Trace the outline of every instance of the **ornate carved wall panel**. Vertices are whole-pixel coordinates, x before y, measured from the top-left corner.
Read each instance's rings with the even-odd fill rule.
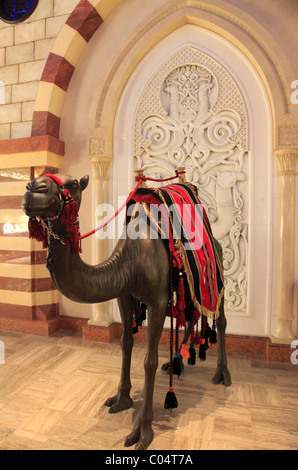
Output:
[[[135,167],[144,168],[147,176],[160,178],[172,175],[177,167],[185,166],[187,173],[187,180],[196,185],[202,202],[207,210],[211,222],[214,235],[220,242],[224,250],[225,288],[226,310],[237,313],[246,312],[247,293],[248,207],[249,203],[248,184],[248,130],[246,109],[243,98],[234,80],[222,66],[212,58],[199,50],[189,46],[182,49],[169,59],[158,71],[146,87],[138,103],[135,119],[134,146]]]

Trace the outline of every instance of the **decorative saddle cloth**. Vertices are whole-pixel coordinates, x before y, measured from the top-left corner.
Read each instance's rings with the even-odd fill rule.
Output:
[[[133,199],[127,207],[127,222],[133,218],[138,211],[138,204],[142,204],[147,215],[147,222],[158,231],[159,236],[166,242],[170,255],[171,265],[176,294],[174,310],[174,316],[181,326],[185,326],[185,320],[190,321],[194,315],[198,319],[202,314],[213,319],[218,316],[220,303],[223,295],[223,272],[221,262],[216,251],[211,229],[206,212],[197,195],[196,188],[192,185],[188,183],[170,185],[155,189],[140,189],[134,194]]]

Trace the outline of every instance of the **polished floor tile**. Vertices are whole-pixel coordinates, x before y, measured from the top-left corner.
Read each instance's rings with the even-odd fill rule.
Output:
[[[0,339],[5,345],[5,364],[0,365],[0,449],[21,450],[76,450],[123,450],[125,437],[130,433],[142,403],[144,375],[143,363],[146,352],[146,343],[136,342],[133,350],[131,375],[133,408],[117,414],[108,414],[108,408],[103,405],[105,400],[116,393],[120,376],[121,360],[120,341],[116,340],[109,344],[83,340],[79,333],[60,331],[48,338],[4,331],[0,331]],[[228,355],[229,366],[232,377],[232,387],[226,388],[222,385],[213,385],[211,380],[215,370],[217,358],[215,352],[210,349],[206,362],[198,363],[193,367],[186,365],[183,373],[174,382],[179,407],[171,411],[165,410],[163,406],[169,382],[169,376],[159,368],[157,372],[154,399],[154,418],[153,425],[155,436],[149,450],[297,450],[298,446],[298,368],[282,368],[247,355]],[[159,353],[160,365],[169,359],[169,347],[160,344]]]

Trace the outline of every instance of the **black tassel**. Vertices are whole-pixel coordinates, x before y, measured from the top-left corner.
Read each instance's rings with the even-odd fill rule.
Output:
[[[210,338],[211,332],[212,331],[209,325],[207,324],[204,334],[205,344],[205,350],[207,351],[209,348],[208,339]]]
[[[190,356],[188,360],[188,364],[191,365],[195,365],[196,363],[196,354],[195,350],[194,345],[193,343],[190,343],[190,347],[189,350]]]
[[[142,326],[142,324],[146,319],[146,312],[147,308],[146,304],[145,304],[141,302],[140,305],[137,318],[136,317],[136,322],[138,326]]]
[[[171,318],[171,323],[170,346],[170,379],[169,390],[166,396],[164,405],[165,409],[172,409],[178,407],[178,403],[174,392],[173,383],[173,361],[174,363],[173,356],[173,272],[172,268],[173,262],[172,252],[170,252],[170,302],[169,306]],[[180,357],[179,358],[179,364],[180,363]],[[180,367],[181,369],[181,363],[180,365]]]
[[[205,338],[210,338],[211,332],[212,331],[209,325],[207,324],[205,331],[204,338],[207,339]]]
[[[206,359],[206,351],[205,344],[200,344],[199,350],[199,354],[198,356],[200,359],[200,361],[205,361]]]
[[[181,360],[180,355],[179,353],[175,353],[173,361],[172,370],[173,374],[180,376],[181,372]]]
[[[216,327],[217,326],[213,325],[210,335],[210,344],[216,344],[217,342],[217,336]]]
[[[133,323],[132,330],[133,334],[139,333],[138,332],[138,326],[136,322],[136,317],[134,313],[133,319]]]
[[[164,408],[166,409],[170,409],[177,408],[178,406],[176,395],[175,395],[173,387],[169,387],[169,391],[168,391],[165,399]]]

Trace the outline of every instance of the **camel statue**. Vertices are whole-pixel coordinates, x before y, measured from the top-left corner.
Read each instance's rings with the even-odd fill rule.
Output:
[[[135,230],[135,220],[131,220],[127,227],[127,236],[120,238],[109,259],[102,263],[94,266],[86,264],[81,258],[78,250],[73,250],[72,235],[72,228],[68,226],[63,217],[66,205],[74,201],[80,207],[82,191],[87,187],[89,178],[85,176],[78,180],[68,175],[58,174],[54,178],[46,175],[38,177],[28,184],[22,202],[23,209],[31,222],[37,224],[32,230],[38,229],[38,224],[42,229],[36,239],[42,240],[47,247],[47,266],[54,284],[61,293],[73,301],[84,303],[98,303],[117,298],[123,325],[123,329],[121,341],[122,357],[121,375],[117,393],[106,400],[105,405],[110,407],[109,412],[114,413],[133,407],[133,401],[130,396],[131,384],[130,376],[131,358],[133,343],[133,318],[135,306],[135,299],[139,299],[147,305],[148,336],[147,353],[144,360],[145,378],[143,403],[131,433],[126,438],[124,446],[134,446],[138,450],[147,449],[153,439],[152,421],[153,417],[153,396],[155,377],[158,364],[158,345],[167,313],[169,301],[169,255],[164,243],[160,238],[152,239],[148,236],[130,237],[129,232]],[[218,333],[218,365],[212,382],[216,384],[222,383],[228,387],[231,382],[225,351],[225,335],[226,321],[222,299],[216,324]],[[190,334],[189,325],[186,329],[186,335]],[[216,246],[219,251],[221,246],[216,242]],[[148,230],[144,226],[141,230]]]

